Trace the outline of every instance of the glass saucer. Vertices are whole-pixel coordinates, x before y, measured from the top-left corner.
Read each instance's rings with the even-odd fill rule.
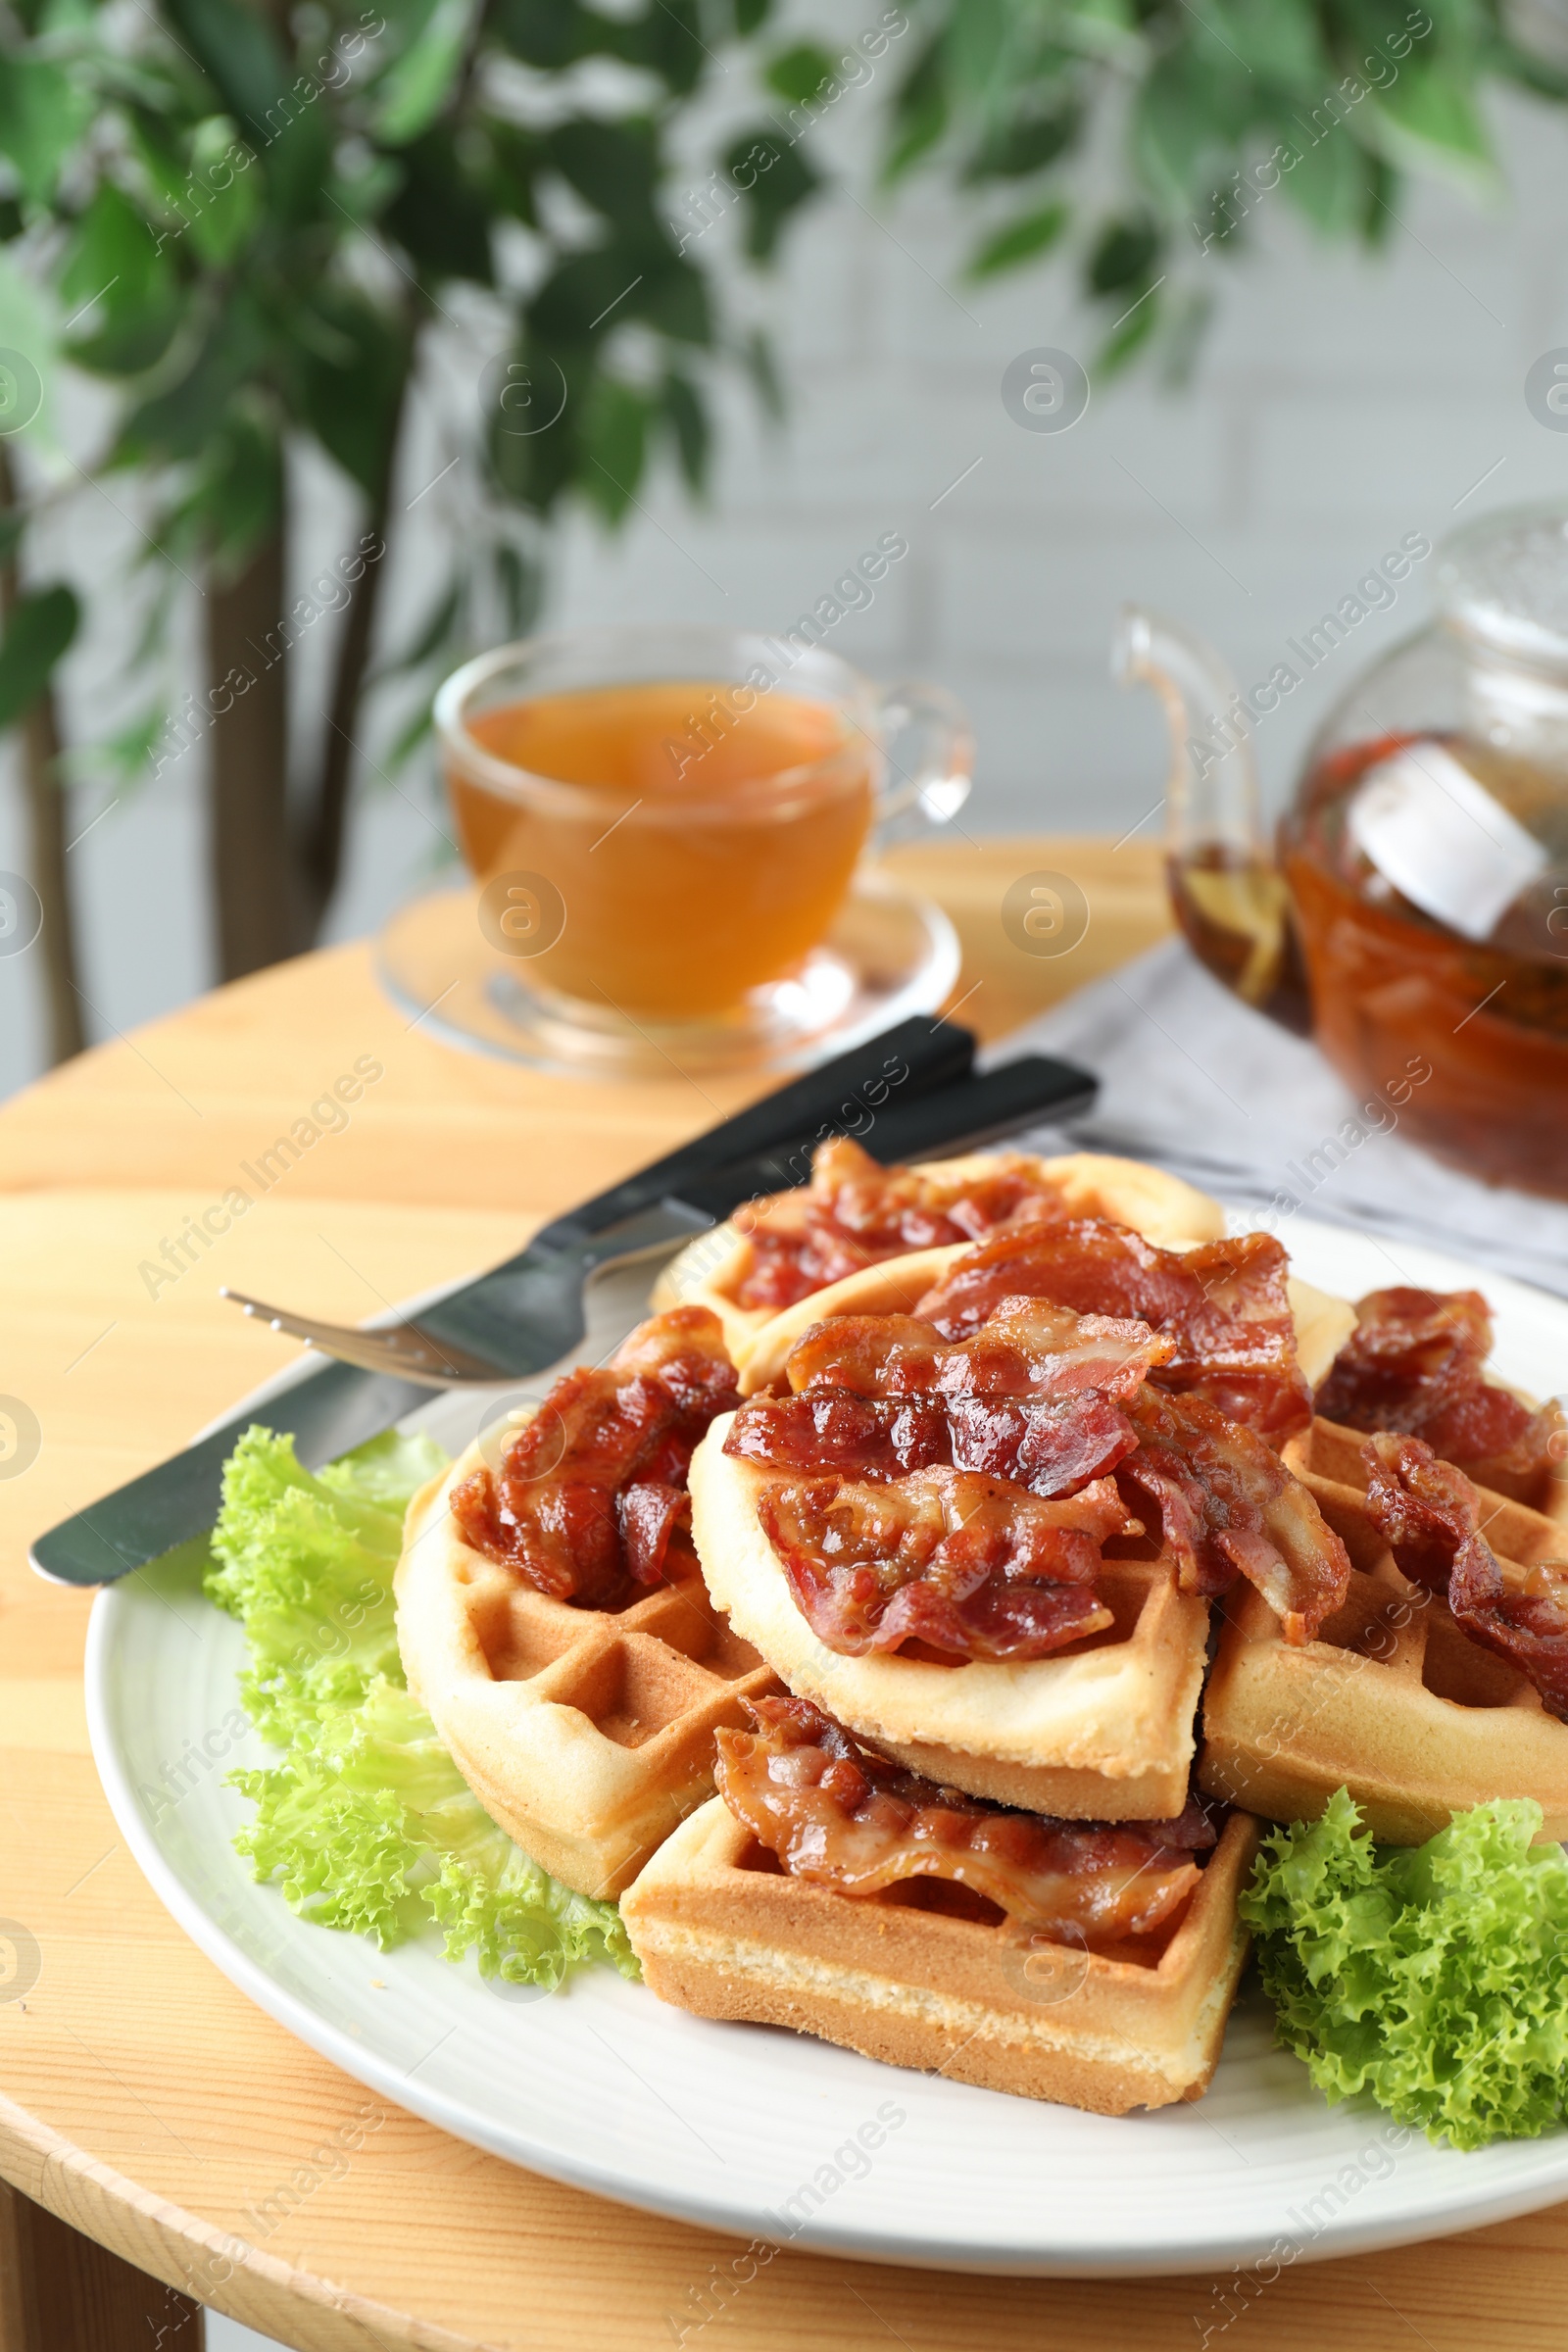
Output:
[[[754,991],[731,1015],[701,1022],[659,1022],[587,1006],[525,984],[526,961],[511,962],[492,946],[479,925],[477,888],[470,886],[432,893],[408,904],[390,918],[377,940],[377,977],[413,1026],[460,1048],[558,1073],[613,1080],[703,1073],[776,1075],[810,1067],[911,1014],[937,1011],[957,978],[961,954],[954,927],[940,908],[877,871],[858,873],[825,940],[789,976]]]

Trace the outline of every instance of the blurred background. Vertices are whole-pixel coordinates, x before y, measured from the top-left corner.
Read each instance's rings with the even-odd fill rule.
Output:
[[[50,916],[35,950],[0,954],[0,1095],[77,1042],[104,1039],[281,953],[368,931],[454,857],[423,714],[438,677],[476,648],[536,625],[675,617],[787,629],[885,532],[908,541],[871,600],[831,622],[831,648],[879,677],[926,676],[963,699],[979,739],[969,831],[1156,832],[1167,755],[1156,706],[1111,685],[1105,656],[1118,604],[1146,599],[1209,635],[1250,682],[1409,533],[1431,541],[1489,507],[1564,489],[1568,447],[1525,377],[1568,333],[1564,142],[1568,16],[1560,7],[1307,5],[1305,0],[953,0],[904,8],[384,0],[377,8],[43,0],[0,28],[0,450],[6,458],[0,868],[30,883]],[[1356,671],[1429,614],[1431,564],[1420,562],[1257,733],[1265,789],[1284,800],[1307,736]],[[1042,345],[1069,352],[1090,375],[1089,410],[1069,431],[1023,430],[1003,397],[1008,363]],[[258,686],[220,712],[206,698],[248,643]]]

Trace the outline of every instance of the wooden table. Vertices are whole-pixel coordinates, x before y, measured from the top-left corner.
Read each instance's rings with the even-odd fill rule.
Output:
[[[0,1912],[36,1939],[41,1970],[24,2004],[0,1984],[0,2177],[164,2285],[86,2267],[18,2200],[0,2197],[0,2352],[156,2352],[198,2337],[172,2285],[299,2348],[654,2352],[731,2242],[520,2173],[400,2112],[264,2240],[244,2239],[240,2218],[352,2117],[363,2090],[251,2006],[173,1927],[120,1841],[88,1753],[79,1670],[88,1600],[35,1581],[24,1559],[29,1536],[155,1460],[294,1353],[218,1299],[220,1281],[356,1321],[387,1301],[502,1257],[543,1218],[734,1107],[734,1086],[602,1087],[545,1078],[447,1051],[409,1027],[377,991],[365,947],[324,952],[225,990],[74,1063],[0,1111],[1,1390],[27,1402],[42,1424],[42,1448],[24,1475],[0,1480]],[[704,2333],[703,2351],[802,2352],[887,2341],[914,2352],[1194,2346],[1224,2313],[1208,2277],[1120,2284],[968,2279],[783,2252]],[[1155,854],[1138,842],[1033,841],[912,849],[897,862],[949,906],[964,939],[963,1016],[991,1036],[1154,939],[1165,926]],[[1560,2342],[1568,2209],[1401,2253],[1291,2271],[1223,2331],[1235,2347],[1510,2342],[1517,2352]],[[151,1297],[139,1268],[364,1054],[384,1065],[343,1133],[325,1137],[201,1261]],[[1024,956],[1003,935],[1000,899],[1016,876],[1044,867],[1076,875],[1093,909],[1082,946],[1056,958]],[[80,2305],[121,2315],[122,2331],[54,2317],[70,2283]]]

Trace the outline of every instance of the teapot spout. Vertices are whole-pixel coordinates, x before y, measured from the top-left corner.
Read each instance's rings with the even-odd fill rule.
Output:
[[[1111,654],[1112,675],[1121,686],[1149,685],[1161,700],[1169,728],[1172,755],[1166,792],[1166,849],[1172,857],[1185,857],[1196,848],[1221,845],[1251,858],[1263,853],[1256,765],[1245,709],[1234,675],[1218,653],[1187,630],[1143,607],[1125,606],[1121,612]]]
[[[1161,700],[1169,726],[1172,755],[1165,795],[1167,875],[1175,914],[1191,946],[1207,968],[1243,1000],[1301,1034],[1309,1028],[1309,1005],[1285,882],[1276,867],[1263,829],[1250,716],[1227,665],[1213,649],[1175,623],[1142,607],[1124,607],[1112,647],[1111,673],[1120,685],[1149,684]]]

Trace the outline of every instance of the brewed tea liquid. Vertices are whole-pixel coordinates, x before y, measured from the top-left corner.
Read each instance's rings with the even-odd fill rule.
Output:
[[[872,816],[874,750],[835,707],[772,691],[737,712],[722,682],[675,679],[529,697],[469,716],[466,731],[497,759],[568,789],[545,805],[493,792],[449,769],[448,780],[465,858],[480,883],[509,869],[544,873],[565,901],[566,920],[558,944],[518,968],[518,977],[587,1004],[671,1021],[727,1012],[753,988],[785,975],[823,938],[847,890]],[[583,788],[581,808],[573,808],[571,788]]]
[[[1428,1065],[1432,1074],[1413,1085],[1399,1116],[1408,1136],[1488,1179],[1568,1199],[1568,802],[1558,781],[1456,738],[1396,736],[1335,753],[1313,773],[1282,838],[1283,859],[1308,977],[1318,1042],[1353,1087],[1373,1090]],[[1458,934],[1401,896],[1355,846],[1346,818],[1366,771],[1410,744],[1440,742],[1544,843],[1553,862],[1478,943]]]

